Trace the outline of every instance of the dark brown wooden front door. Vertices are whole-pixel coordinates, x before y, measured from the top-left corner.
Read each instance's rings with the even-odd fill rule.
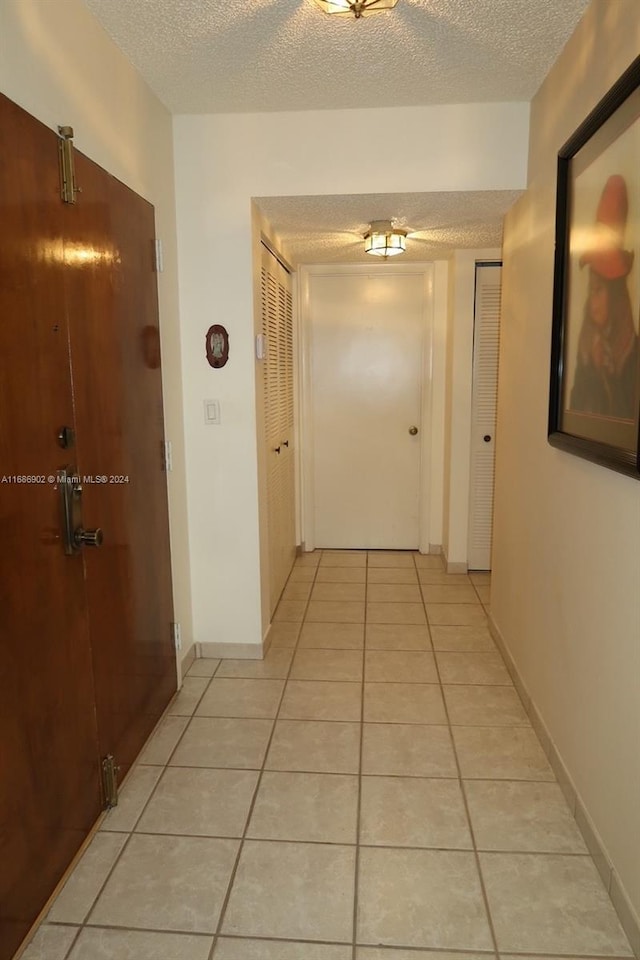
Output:
[[[163,435],[155,277],[152,262],[153,208],[84,157],[75,158],[83,192],[75,206],[60,201],[56,134],[0,95],[0,565],[0,960],[10,959],[102,809],[100,763],[111,752],[126,771],[176,687],[175,656],[168,629],[172,616],[166,489],[161,457]],[[104,544],[69,557],[64,553],[59,469],[69,464],[77,468],[82,486],[82,525],[103,528]],[[63,450],[57,436],[64,425],[75,432],[75,443]]]
[[[66,235],[84,258],[85,267],[67,273],[67,287],[79,475],[90,479],[83,482],[83,514],[87,527],[100,527],[105,535],[102,548],[85,550],[86,580],[93,658],[100,748],[102,756],[112,752],[125,775],[176,688],[175,650],[169,628],[173,617],[166,478],[162,457],[164,437],[156,276],[154,266],[154,208],[86,157],[76,153],[76,176],[82,191],[78,203],[65,207]]]
[[[55,478],[66,457],[56,438],[61,425],[74,426],[64,276],[63,210],[59,195],[56,135],[2,97],[0,104],[2,143],[0,157],[0,623],[2,649],[0,659],[0,957],[10,958],[95,820],[101,806],[93,678],[82,556],[65,557],[60,536],[60,492]]]

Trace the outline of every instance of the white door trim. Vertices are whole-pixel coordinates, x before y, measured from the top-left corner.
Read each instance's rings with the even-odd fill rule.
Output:
[[[300,527],[302,544],[307,551],[315,549],[314,508],[314,445],[312,407],[311,339],[309,302],[310,292],[310,277],[314,275],[421,275],[424,279],[425,291],[423,321],[423,349],[421,403],[422,409],[422,424],[420,446],[420,498],[419,551],[428,554],[430,541],[430,518],[429,514],[432,464],[432,415],[434,292],[434,264],[430,262],[399,264],[392,264],[308,265],[299,267],[298,300],[299,334],[298,344],[299,394],[299,443],[298,448],[301,495]]]

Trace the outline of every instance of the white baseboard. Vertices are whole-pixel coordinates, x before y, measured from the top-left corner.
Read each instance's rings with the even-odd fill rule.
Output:
[[[214,642],[202,642],[197,644],[197,657],[206,658],[237,659],[248,659],[259,660],[264,658],[265,650],[265,643],[236,643]]]
[[[487,611],[490,631],[504,658],[508,670],[546,755],[583,837],[636,957],[640,959],[640,921],[618,876],[604,845],[577,789],[537,707],[531,697],[502,635],[491,613]]]
[[[191,645],[184,655],[181,660],[181,676],[184,677],[196,658],[196,644],[191,643]]]
[[[450,574],[466,574],[468,571],[468,565],[466,561],[462,562],[458,561],[450,561],[446,552],[443,548],[441,552],[443,556],[445,571]]]

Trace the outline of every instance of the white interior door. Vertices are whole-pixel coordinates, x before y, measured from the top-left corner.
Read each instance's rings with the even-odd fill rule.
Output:
[[[425,316],[425,274],[355,274],[311,275],[309,283],[310,347],[315,543],[316,547],[414,549],[419,546],[422,382]]]
[[[469,532],[468,545],[468,565],[470,569],[487,570],[491,568],[495,451],[501,290],[501,264],[487,264],[476,267],[476,293],[475,304],[471,444]]]

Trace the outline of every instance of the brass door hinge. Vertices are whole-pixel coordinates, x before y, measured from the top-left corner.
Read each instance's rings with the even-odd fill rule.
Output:
[[[102,761],[102,774],[103,792],[105,808],[109,809],[118,805],[118,789],[117,776],[120,769],[116,762],[112,754],[108,754]]]
[[[73,142],[74,132],[72,126],[58,126],[58,132],[59,162],[61,186],[61,199],[66,203],[74,204],[76,200],[76,194],[80,191],[76,184],[74,161],[74,149]]]

